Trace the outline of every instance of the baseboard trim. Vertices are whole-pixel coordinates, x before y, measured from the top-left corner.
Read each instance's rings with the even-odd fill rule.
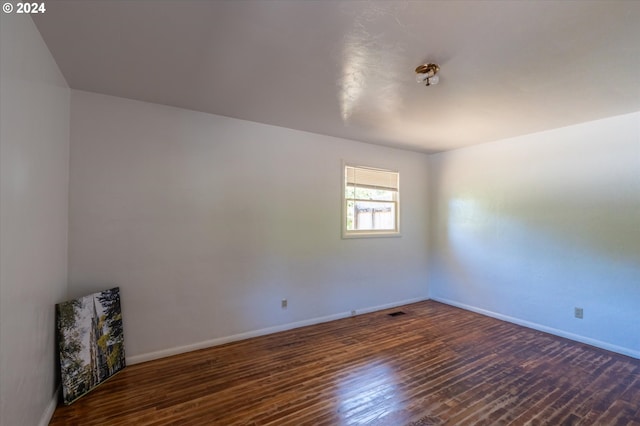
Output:
[[[561,337],[617,353],[634,358],[640,359],[640,351],[636,351],[629,348],[618,346],[580,335],[568,332],[536,323],[505,315],[448,299],[437,297],[431,297],[432,300],[466,310],[505,321],[536,330],[544,332]]]
[[[131,365],[202,349],[233,342],[289,330],[306,326],[313,325],[345,318],[352,316],[350,311],[321,317],[255,330],[237,334],[203,341],[192,344],[160,350],[143,354],[126,357],[126,364]],[[376,306],[359,309],[357,311],[357,315],[373,312],[428,300],[428,298],[414,298]]]
[[[59,386],[54,393],[49,403],[45,409],[37,426],[48,426],[58,405],[60,388]]]

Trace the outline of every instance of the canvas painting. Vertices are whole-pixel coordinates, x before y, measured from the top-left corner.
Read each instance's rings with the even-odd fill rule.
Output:
[[[70,404],[125,367],[124,339],[119,289],[116,287],[111,289],[62,303],[56,305],[59,357],[64,404]]]

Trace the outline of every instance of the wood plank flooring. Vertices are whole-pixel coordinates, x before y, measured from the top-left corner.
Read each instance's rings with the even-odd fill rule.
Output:
[[[640,360],[616,354],[431,301],[426,301],[397,308],[260,337],[130,366],[72,405],[58,407],[50,425],[390,425],[394,426],[459,425],[640,425]],[[398,309],[407,314],[394,317],[386,315]]]

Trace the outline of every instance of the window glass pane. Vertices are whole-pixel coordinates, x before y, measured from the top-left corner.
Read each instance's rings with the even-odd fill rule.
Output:
[[[348,209],[351,217],[349,230],[395,230],[395,203],[391,202],[358,201],[352,202],[350,200]]]
[[[347,201],[346,206],[346,222],[347,230],[351,231],[355,230],[355,201]]]
[[[381,231],[385,234],[398,233],[398,200],[399,174],[392,171],[362,167],[345,166],[344,185],[344,231],[353,235],[366,235],[369,230],[371,235]]]
[[[350,199],[372,200],[389,201],[395,201],[397,192],[396,191],[388,190],[366,188],[350,186],[347,186],[345,192],[345,198]]]
[[[345,190],[345,198],[350,199],[356,198],[355,197],[355,188],[352,186],[347,186]]]
[[[385,200],[392,201],[394,198],[395,191],[375,189],[363,188],[356,188],[355,193],[355,199],[374,200]]]

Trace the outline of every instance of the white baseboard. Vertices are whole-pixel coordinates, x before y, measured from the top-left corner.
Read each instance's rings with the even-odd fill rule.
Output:
[[[505,315],[457,302],[452,300],[436,297],[431,297],[432,300],[491,317],[554,335],[607,350],[638,359],[640,359],[640,352],[632,349],[611,344],[594,339],[546,326],[536,323]]]
[[[59,398],[60,387],[54,392],[54,393],[49,403],[45,409],[37,426],[48,426],[58,404]]]
[[[131,365],[206,348],[246,339],[275,333],[302,327],[350,317],[352,312],[343,312],[340,313],[276,326],[208,340],[182,346],[170,348],[148,353],[126,357],[126,364]],[[418,302],[428,300],[428,298],[415,298],[382,305],[358,309],[357,314],[363,314]]]

